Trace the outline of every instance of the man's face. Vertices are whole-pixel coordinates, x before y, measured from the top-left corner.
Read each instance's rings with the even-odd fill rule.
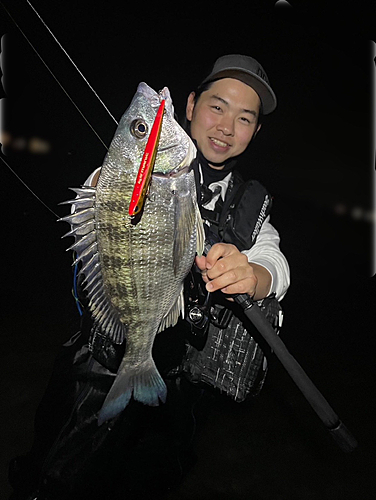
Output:
[[[191,121],[191,137],[197,141],[199,149],[208,161],[219,164],[230,158],[241,154],[246,148],[254,135],[262,125],[258,125],[258,116],[260,105],[260,100],[256,92],[249,86],[238,80],[231,78],[224,78],[213,83],[208,90],[201,94],[195,105],[194,100],[194,92],[189,95],[186,112],[187,119]]]

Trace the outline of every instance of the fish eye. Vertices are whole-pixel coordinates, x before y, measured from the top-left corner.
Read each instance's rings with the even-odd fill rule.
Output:
[[[131,123],[130,128],[132,135],[139,139],[141,139],[145,137],[148,131],[148,127],[146,123],[141,119],[136,119]]]

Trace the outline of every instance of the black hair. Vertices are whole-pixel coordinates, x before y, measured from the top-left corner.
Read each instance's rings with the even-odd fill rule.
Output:
[[[196,104],[198,100],[202,93],[208,90],[214,82],[210,81],[198,86],[193,92],[194,94],[194,104]],[[185,113],[181,126],[190,137],[190,123],[191,123],[187,118]]]
[[[196,104],[198,100],[202,93],[210,89],[210,88],[215,81],[218,81],[216,80],[211,80],[213,81],[206,82],[198,86],[194,92],[194,103]]]

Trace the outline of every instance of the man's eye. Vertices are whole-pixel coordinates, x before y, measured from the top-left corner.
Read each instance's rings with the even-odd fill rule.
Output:
[[[221,111],[221,108],[218,106],[211,106],[211,108],[217,111]]]

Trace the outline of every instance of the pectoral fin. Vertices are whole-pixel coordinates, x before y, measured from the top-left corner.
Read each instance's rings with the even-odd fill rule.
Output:
[[[204,251],[205,241],[205,233],[203,223],[199,209],[197,204],[195,204],[196,206],[196,253],[200,256],[202,255]]]
[[[195,223],[196,215],[193,198],[189,192],[187,195],[176,195],[174,198],[174,205],[175,217],[173,253],[173,268],[176,276],[179,266],[179,265],[187,251],[192,237]]]

